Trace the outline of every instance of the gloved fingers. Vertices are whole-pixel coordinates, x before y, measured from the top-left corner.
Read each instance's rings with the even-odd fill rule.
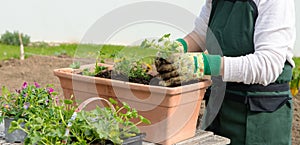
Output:
[[[176,70],[176,66],[175,68],[174,65],[170,64],[163,64],[160,66],[157,67],[159,68],[156,68],[159,73],[171,72],[175,70]]]
[[[161,61],[161,62],[169,64],[169,63],[173,63],[179,59],[182,54],[183,53],[171,53],[173,54],[169,54],[168,56],[163,56],[157,55],[157,58],[156,59]]]
[[[181,80],[179,76],[178,77],[174,77],[167,80],[160,81],[159,83],[160,85],[168,87],[169,86],[176,86],[181,85],[182,81],[181,83]]]
[[[156,67],[156,68],[160,67],[162,63],[159,58],[156,58],[154,62],[154,63]]]
[[[160,81],[159,84],[163,86],[178,86],[182,85],[191,81],[196,81],[194,82],[198,81],[198,79],[186,77],[187,76],[176,76],[178,77],[173,77],[169,79]]]
[[[157,66],[161,66],[163,64],[168,64],[168,63],[165,59],[157,57],[155,60],[155,65]]]
[[[160,76],[163,80],[167,80],[171,78],[173,78],[179,76],[179,74],[177,70],[173,70],[173,71],[160,74]]]
[[[174,54],[167,56],[169,57],[165,59],[166,61],[166,63],[171,63],[172,64],[179,60],[181,58],[182,54],[183,53],[172,53]]]
[[[155,64],[156,69],[158,72],[162,72],[161,69],[164,71],[164,68],[161,68],[163,65],[168,64],[170,63],[167,63],[165,59],[161,58],[156,58],[154,62]]]

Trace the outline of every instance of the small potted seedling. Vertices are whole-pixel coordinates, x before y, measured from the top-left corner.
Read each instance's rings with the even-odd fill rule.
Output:
[[[57,93],[53,91],[51,85],[47,85],[46,87],[42,87],[37,83],[35,81],[34,85],[30,85],[26,82],[24,82],[21,89],[11,92],[5,87],[2,88],[2,96],[0,96],[0,109],[2,113],[0,120],[3,121],[4,119],[5,131],[4,129],[5,136],[5,140],[8,142],[23,142],[25,137],[26,137],[26,133],[21,130],[19,130],[9,131],[10,126],[12,121],[17,121],[18,119],[18,123],[23,127],[24,122],[29,119],[29,115],[37,110],[43,109],[49,107],[49,100],[57,94]]]
[[[150,123],[147,119],[137,113],[137,111],[125,103],[120,106],[112,99],[109,101],[105,99],[96,97],[98,98],[91,98],[83,102],[77,107],[73,106],[73,100],[60,100],[57,98],[50,100],[51,107],[43,109],[37,110],[37,112],[28,114],[29,119],[24,121],[25,123],[25,127],[21,127],[20,121],[13,121],[12,124],[11,131],[19,129],[22,130],[28,134],[25,140],[25,144],[36,144],[59,145],[69,144],[88,145],[104,145],[113,144],[136,145],[142,145],[142,139],[146,135],[140,132],[136,125],[140,123]],[[89,103],[96,100],[100,100],[110,105],[95,108],[88,111],[83,110]],[[139,119],[138,123],[131,122],[132,119]]]

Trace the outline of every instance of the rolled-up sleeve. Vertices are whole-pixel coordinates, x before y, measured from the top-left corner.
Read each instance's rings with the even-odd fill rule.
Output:
[[[290,64],[294,66],[292,50],[294,46],[295,40],[295,19],[294,0],[261,0],[257,3],[259,15],[256,21],[254,36],[255,52],[251,54],[245,56],[237,57],[224,57],[224,73],[223,80],[229,82],[242,82],[246,84],[258,84],[267,85],[273,82],[275,82],[279,75],[282,73],[284,65],[287,60]],[[202,23],[200,19],[198,23]],[[196,31],[200,31],[201,33],[202,29]]]
[[[196,18],[195,23],[195,27],[193,31],[197,33],[199,36],[200,40],[196,40],[198,41],[201,48],[206,48],[205,45],[206,34],[208,26],[209,20],[211,9],[211,0],[206,0],[203,6],[202,7],[201,11],[198,17]]]

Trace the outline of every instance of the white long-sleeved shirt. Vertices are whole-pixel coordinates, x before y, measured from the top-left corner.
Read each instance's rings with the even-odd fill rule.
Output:
[[[253,0],[258,8],[258,15],[255,26],[254,37],[254,46],[255,52],[246,56],[234,57],[224,57],[224,70],[223,81],[230,82],[242,82],[246,84],[258,84],[267,85],[275,81],[282,72],[286,60],[294,67],[295,65],[292,59],[293,55],[292,50],[294,46],[296,36],[295,19],[294,0]],[[200,36],[200,47],[205,49],[205,40],[211,8],[211,0],[206,0],[206,2],[202,8],[201,12],[195,23],[195,27],[194,31]]]

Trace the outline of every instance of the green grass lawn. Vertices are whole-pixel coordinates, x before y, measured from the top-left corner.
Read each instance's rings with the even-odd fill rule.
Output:
[[[35,55],[55,56],[62,55],[67,55],[74,58],[96,58],[100,55],[105,60],[112,58],[118,57],[118,54],[126,59],[135,60],[139,60],[141,59],[147,63],[152,64],[152,60],[149,56],[155,57],[157,51],[154,49],[141,49],[137,46],[129,46],[129,47],[118,45],[102,45],[82,44],[62,44],[58,46],[49,46],[45,45],[37,46],[25,47],[25,58]],[[20,58],[20,46],[15,46],[0,44],[0,61],[13,58]]]
[[[29,47],[25,47],[25,57],[28,57],[32,55],[39,55],[54,56],[63,55],[61,54],[67,55],[71,57],[82,58],[95,58],[99,55],[99,50],[101,50],[101,53],[110,54],[114,54],[123,49],[124,47],[125,46],[111,45],[100,45],[80,44],[81,45],[75,44],[62,44],[58,46],[47,46]],[[0,44],[0,60],[4,60],[14,58],[20,58],[20,48],[19,46],[15,46]]]
[[[56,46],[52,46],[46,47],[48,46],[42,47],[25,47],[25,56],[27,57],[33,55],[48,55],[46,56],[55,55],[66,54],[70,56],[73,56],[77,46],[76,44],[62,44],[64,45]],[[19,46],[15,46],[0,44],[0,60],[4,60],[14,58],[19,58],[20,56],[20,48]]]

